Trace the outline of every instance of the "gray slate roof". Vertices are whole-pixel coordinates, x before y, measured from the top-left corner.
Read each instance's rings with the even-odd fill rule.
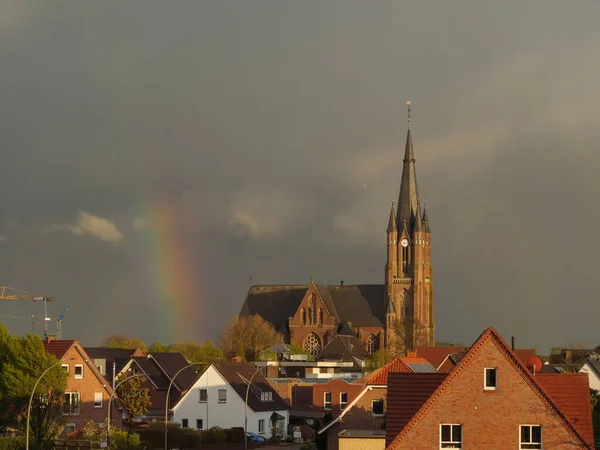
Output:
[[[339,322],[350,322],[354,326],[362,327],[371,326],[382,326],[385,322],[384,295],[385,285],[315,285],[326,307],[331,314],[337,317]],[[240,312],[241,317],[258,314],[274,325],[275,329],[287,338],[289,337],[287,325],[289,318],[295,314],[310,285],[258,285],[251,287]]]
[[[362,343],[354,336],[338,335],[330,342],[316,358],[317,361],[329,361],[350,362],[357,363],[356,359],[361,360],[366,360],[369,356]]]
[[[263,375],[259,371],[252,380],[251,387],[248,396],[248,406],[254,411],[278,411],[291,409],[287,402],[281,398],[275,389],[271,386]],[[244,401],[248,385],[247,381],[251,378],[256,371],[255,367],[249,364],[235,363],[215,363],[214,367],[223,377]],[[260,392],[272,392],[272,401],[261,401]]]

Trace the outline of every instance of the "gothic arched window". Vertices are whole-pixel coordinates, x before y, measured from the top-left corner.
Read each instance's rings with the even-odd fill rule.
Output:
[[[303,307],[301,310],[301,323],[302,325],[306,325],[306,311]]]
[[[367,350],[369,354],[373,354],[376,350],[377,352],[377,341],[376,337],[372,334],[371,334],[368,339],[367,342]]]
[[[318,336],[314,333],[310,333],[305,339],[303,343],[303,347],[305,351],[307,351],[310,355],[314,357],[318,355],[321,351],[321,342]]]
[[[323,311],[320,307],[319,309],[318,320],[318,324],[321,325],[323,324]]]
[[[316,307],[316,295],[312,293],[311,298],[309,304],[309,325],[315,325],[317,320],[316,315],[317,314]]]

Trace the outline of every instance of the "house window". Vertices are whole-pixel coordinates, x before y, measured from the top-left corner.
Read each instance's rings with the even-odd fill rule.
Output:
[[[272,392],[268,391],[269,392],[261,392],[261,401],[265,402],[266,401],[272,401]]]
[[[445,448],[462,449],[462,425],[458,424],[442,424],[440,428],[440,436],[441,448]]]
[[[340,410],[342,410],[347,406],[348,400],[348,396],[347,392],[341,392],[340,395]]]
[[[102,406],[103,398],[103,394],[100,392],[95,392],[94,395],[94,408],[101,408]]]
[[[265,432],[265,420],[263,419],[259,419],[258,422],[258,430],[259,434],[264,434]]]
[[[63,395],[65,395],[65,400],[63,406],[63,415],[79,415],[80,409],[80,394],[75,392],[67,392]]]
[[[64,433],[67,434],[74,432],[76,429],[76,424],[74,423],[67,423],[65,424]]]
[[[196,419],[196,429],[201,430],[203,430],[203,419]]]
[[[69,367],[69,364],[62,364],[62,367],[68,374],[70,369]]]
[[[484,375],[485,379],[484,384],[484,389],[487,390],[496,390],[497,388],[497,369],[495,368],[485,368],[484,371]]]
[[[182,428],[188,428],[188,419],[182,419]]]
[[[520,449],[542,449],[542,427],[539,425],[520,425]]]
[[[138,372],[137,368],[133,368],[132,371],[132,375],[134,375],[134,376],[138,374]]]
[[[199,389],[199,402],[202,403],[206,403],[207,401],[207,389]]]
[[[219,389],[218,392],[218,403],[226,403],[227,392],[226,389]]]
[[[384,414],[384,400],[382,399],[378,399],[380,400],[376,400],[372,401],[372,414],[375,416],[383,416]]]
[[[77,379],[82,379],[83,377],[83,365],[79,364],[76,364],[74,367],[74,378]]]
[[[327,410],[331,410],[332,408],[332,393],[330,392],[325,392],[324,395],[324,409]]]

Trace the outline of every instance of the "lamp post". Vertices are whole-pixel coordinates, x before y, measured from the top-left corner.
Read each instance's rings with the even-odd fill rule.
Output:
[[[109,398],[108,405],[107,404],[108,409],[107,414],[107,449],[109,446],[109,439],[111,415],[111,403],[117,388],[123,383],[133,378],[140,377],[145,377],[145,374],[135,374],[123,379],[118,383],[116,385],[114,389],[113,389]]]
[[[253,374],[250,378],[248,384],[246,391],[245,399],[244,420],[245,424],[244,425],[244,449],[247,450],[247,413],[248,399],[250,387],[253,379],[259,372],[260,370],[260,366]]]
[[[29,438],[30,420],[30,416],[33,397],[37,387],[40,382],[45,375],[52,369],[60,364],[65,360],[62,359],[57,362],[46,369],[40,376],[37,380],[33,388],[29,401],[27,414],[26,433],[26,450],[29,450]]]
[[[164,435],[164,450],[169,450],[167,449],[168,443],[168,410],[169,402],[170,396],[169,398],[171,388],[174,382],[176,377],[183,371],[191,367],[198,365],[202,365],[204,363],[192,363],[180,369],[173,377],[170,382],[167,392],[166,400],[165,405],[165,423],[164,428],[165,426]]]

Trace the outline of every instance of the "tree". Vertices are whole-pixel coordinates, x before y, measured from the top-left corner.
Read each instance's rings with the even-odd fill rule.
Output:
[[[144,342],[139,338],[133,338],[122,335],[117,334],[113,334],[106,337],[102,344],[110,348],[137,349],[139,348],[144,354],[148,354],[148,350]]]
[[[2,414],[0,421],[5,425],[26,427],[27,412],[30,396],[37,381],[44,371],[50,367],[56,366],[45,374],[39,383],[34,394],[30,417],[30,434],[35,445],[39,446],[44,439],[54,438],[62,429],[64,419],[63,412],[64,392],[68,375],[62,368],[55,357],[45,352],[43,344],[39,337],[31,334],[25,337],[13,337],[6,330],[4,326],[0,324],[0,410]]]
[[[392,345],[395,355],[404,357],[407,356],[409,351],[413,351],[415,347],[419,346],[426,345],[427,341],[427,331],[425,326],[415,318],[407,317],[402,320],[398,319],[393,322],[392,327],[392,337],[393,341]]]
[[[365,366],[365,371],[370,372],[384,366],[390,362],[394,359],[394,354],[392,350],[386,348],[382,348],[373,353],[367,360]]]
[[[141,416],[146,413],[151,405],[151,401],[148,387],[144,387],[144,383],[147,381],[147,377],[132,377],[122,382],[117,389],[117,394],[124,406],[131,416],[132,419]],[[123,374],[117,377],[116,383],[119,383],[127,378]]]
[[[167,352],[168,350],[168,346],[164,344],[163,344],[157,340],[148,347],[148,352],[151,353],[158,353]]]
[[[253,361],[257,359],[260,352],[272,346],[283,342],[283,336],[276,332],[272,324],[266,321],[259,315],[240,317],[236,316],[228,324],[219,337],[219,345],[225,354],[230,356],[234,355],[240,357],[246,361]]]
[[[180,352],[186,359],[192,363],[202,363],[204,367],[208,367],[213,363],[219,361],[225,361],[225,357],[222,350],[214,345],[211,340],[207,340],[204,345],[193,342],[189,342],[170,345],[167,350],[170,352]]]

